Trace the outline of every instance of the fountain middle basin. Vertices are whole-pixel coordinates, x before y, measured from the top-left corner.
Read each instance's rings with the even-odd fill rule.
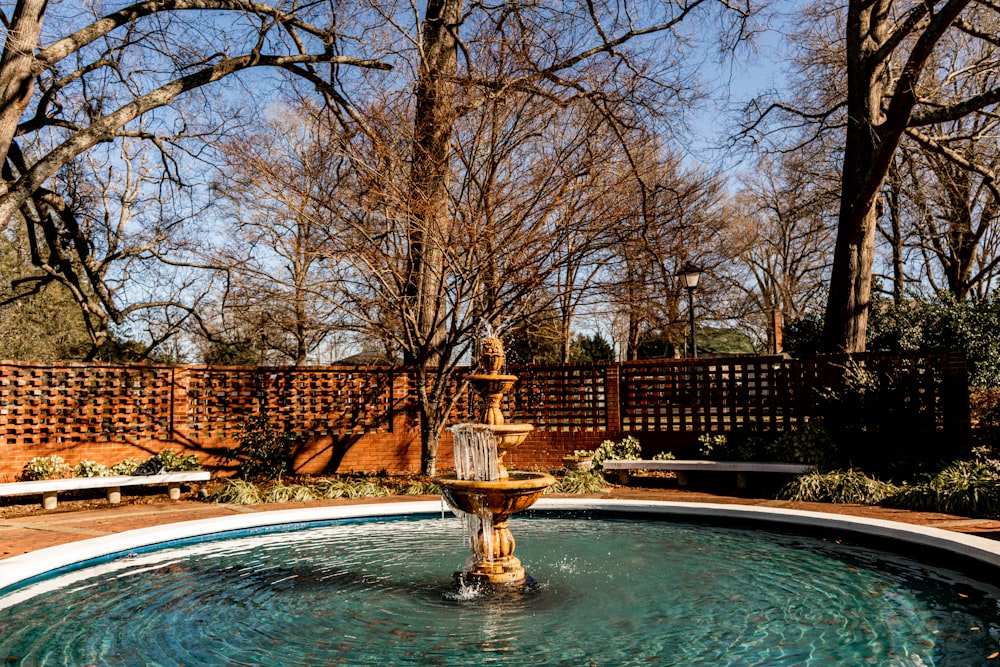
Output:
[[[526,510],[540,498],[546,488],[557,482],[551,474],[511,471],[506,478],[490,481],[463,480],[452,477],[440,477],[435,480],[439,485],[442,495],[449,505],[467,513],[477,515],[488,512],[493,515],[495,523],[506,522],[513,514]]]
[[[839,545],[789,533],[797,524],[895,541],[898,552],[933,547],[949,558],[957,555],[1000,582],[1000,549],[988,540],[891,523],[773,509],[691,504],[542,498],[533,512],[517,517],[517,533],[525,537],[521,555],[540,585],[517,597],[468,596],[445,575],[455,564],[458,536],[454,517],[442,518],[440,502],[335,507],[257,513],[125,533],[0,561],[0,588],[44,567],[70,566],[84,554],[112,553],[83,568],[0,590],[0,653],[24,664],[255,664],[534,665],[538,664],[665,665],[983,665],[997,648],[999,589],[960,573],[928,567],[887,552]],[[162,549],[150,544],[156,533],[186,540]],[[719,521],[757,527],[747,531],[718,525]],[[254,530],[225,537],[224,531],[257,525]]]

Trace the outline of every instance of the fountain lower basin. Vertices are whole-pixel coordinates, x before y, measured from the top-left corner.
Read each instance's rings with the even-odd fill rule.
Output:
[[[454,509],[478,519],[478,526],[473,528],[474,536],[471,536],[473,554],[462,571],[455,574],[460,580],[480,584],[514,586],[526,583],[527,576],[520,560],[514,555],[515,541],[507,520],[514,514],[534,505],[547,488],[558,481],[552,476],[544,473],[511,471],[504,478],[495,480],[467,480],[454,477],[439,477],[434,480],[447,504]]]

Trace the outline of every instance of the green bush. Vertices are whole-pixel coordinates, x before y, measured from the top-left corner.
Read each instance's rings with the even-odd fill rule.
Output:
[[[913,298],[897,303],[884,298],[873,298],[868,330],[868,349],[873,351],[926,350],[963,350],[967,356],[971,385],[979,387],[1000,387],[1000,298],[993,296],[959,302],[949,293],[943,293],[937,297],[929,299]]]
[[[347,484],[342,480],[333,478],[325,478],[317,480],[313,483],[314,491],[319,498],[332,499],[342,498],[346,496],[346,488]]]
[[[835,449],[827,430],[820,424],[808,422],[785,431],[770,431],[756,430],[753,426],[723,434],[704,434],[698,438],[701,455],[717,460],[806,463],[825,469],[836,467]]]
[[[607,460],[636,460],[641,459],[641,448],[638,440],[632,436],[627,436],[618,443],[611,440],[604,440],[595,451],[593,456],[592,463],[593,469],[599,472],[601,471],[603,462]]]
[[[258,483],[240,478],[231,478],[209,496],[208,501],[219,503],[242,504],[302,502],[319,499],[348,498],[369,498],[393,495],[393,491],[379,480],[368,476],[350,479],[324,478],[302,483],[285,484],[280,479],[262,483]],[[429,483],[415,483],[402,487],[399,492],[410,495],[430,493],[436,493],[436,486]]]
[[[1000,516],[1000,477],[995,466],[979,460],[954,462],[929,479],[925,483],[905,486],[896,494],[882,503],[888,506],[917,511],[931,511],[970,516]]]
[[[1000,462],[992,457],[986,449],[977,449],[972,460],[955,461],[922,482],[898,486],[869,477],[857,470],[812,473],[800,476],[784,487],[778,496],[787,500],[865,504],[875,504],[902,509],[948,513],[976,517],[1000,517]]]
[[[869,477],[860,471],[854,469],[845,471],[838,470],[825,473],[815,472],[801,475],[790,482],[779,492],[779,498],[796,501],[841,503],[875,505],[897,493],[899,489],[895,485]]]
[[[345,485],[345,496],[352,499],[359,498],[365,498],[382,497],[392,495],[390,489],[377,479],[365,477],[358,479],[352,480]]]
[[[311,486],[307,484],[297,484],[285,485],[279,480],[269,485],[261,494],[261,501],[267,503],[303,502],[307,501],[316,500],[318,497]]]
[[[108,470],[108,474],[115,476],[126,476],[134,474],[134,473],[141,463],[141,462],[134,458],[130,457],[112,466]]]
[[[600,472],[592,470],[587,471],[577,470],[569,472],[556,484],[546,489],[546,493],[587,494],[601,493],[607,486],[606,480]]]
[[[55,455],[34,457],[23,467],[18,479],[22,481],[28,481],[63,478],[70,476],[72,470],[62,457]]]
[[[78,477],[97,477],[109,475],[109,470],[106,465],[90,460],[83,460],[74,467],[73,472],[73,476]]]
[[[963,350],[967,356],[971,385],[978,387],[1000,387],[1000,297],[995,296],[959,302],[949,293],[944,293],[931,299],[911,298],[898,303],[876,294],[872,301],[867,332],[867,350],[872,351],[908,351]],[[786,351],[795,356],[811,355],[821,351],[822,315],[811,314],[799,319],[788,322],[784,330],[784,344]]]
[[[885,367],[865,366],[849,358],[842,368],[839,380],[830,386],[815,388],[822,423],[834,446],[829,449],[831,463],[822,467],[857,468],[898,481],[940,469],[946,462],[941,459],[942,446],[933,410],[929,410],[917,396],[911,383],[913,378],[908,367],[895,364]]]
[[[262,500],[262,494],[255,484],[247,480],[236,478],[231,478],[226,480],[224,484],[213,491],[208,498],[209,502],[219,503],[245,505],[259,504]]]
[[[433,482],[412,481],[402,486],[396,490],[396,495],[436,495],[440,494],[440,488]]]
[[[249,416],[242,426],[237,447],[226,454],[226,460],[239,460],[238,476],[247,479],[259,478],[268,479],[277,479],[292,472],[294,452],[300,441],[296,436],[287,432],[277,432],[271,424],[267,412],[263,411]]]
[[[194,471],[201,470],[202,466],[196,454],[189,454],[183,455],[175,452],[169,448],[165,448],[160,451],[158,456],[162,463],[165,472],[173,472]]]

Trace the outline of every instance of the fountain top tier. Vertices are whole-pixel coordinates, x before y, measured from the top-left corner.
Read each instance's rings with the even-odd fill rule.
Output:
[[[480,371],[470,375],[468,379],[482,399],[483,406],[479,416],[479,423],[489,425],[497,442],[500,475],[501,479],[507,476],[504,460],[506,452],[524,442],[528,435],[533,429],[533,425],[525,423],[507,424],[501,408],[502,398],[518,380],[517,376],[499,373],[507,362],[502,342],[492,335],[484,340],[478,366]]]
[[[479,419],[480,423],[492,425],[503,425],[505,421],[500,405],[503,395],[511,389],[517,380],[517,376],[500,373],[506,362],[506,358],[502,343],[498,338],[492,336],[484,340],[478,367],[480,371],[470,375],[468,379],[483,400],[483,406]]]

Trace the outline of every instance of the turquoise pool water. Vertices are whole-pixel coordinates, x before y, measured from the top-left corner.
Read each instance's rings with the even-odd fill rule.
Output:
[[[512,522],[519,556],[538,584],[524,595],[493,597],[455,589],[450,574],[463,565],[467,552],[458,519],[447,517],[349,521],[288,532],[270,532],[128,554],[40,581],[0,598],[0,657],[9,665],[567,665],[856,666],[991,665],[1000,639],[999,590],[886,553],[774,533],[660,521],[518,515]]]

